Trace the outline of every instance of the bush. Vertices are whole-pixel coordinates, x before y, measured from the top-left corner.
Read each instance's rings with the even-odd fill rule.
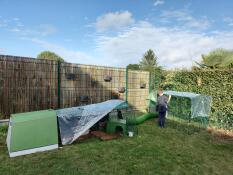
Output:
[[[212,98],[212,113],[210,117],[210,122],[216,124],[220,127],[227,129],[233,129],[233,95],[232,91],[233,83],[233,69],[227,70],[196,70],[189,71],[185,70],[179,71],[175,71],[167,73],[166,78],[162,83],[161,86],[165,89],[198,93],[211,96]]]
[[[0,136],[6,136],[8,128],[8,125],[3,124],[5,125],[0,125]]]

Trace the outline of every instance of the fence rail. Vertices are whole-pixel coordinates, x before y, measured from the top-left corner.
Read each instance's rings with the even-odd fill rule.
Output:
[[[14,113],[32,111],[46,109],[50,108],[55,109],[96,103],[115,98],[127,100],[131,108],[139,110],[146,109],[147,103],[146,99],[149,91],[149,72],[141,71],[135,71],[119,68],[65,63],[60,63],[55,61],[30,58],[0,55],[0,118],[9,118],[10,114]],[[118,92],[119,88],[125,88],[126,92],[120,93]],[[111,77],[112,81],[105,81],[106,77]],[[145,87],[141,88],[141,84],[145,84]]]

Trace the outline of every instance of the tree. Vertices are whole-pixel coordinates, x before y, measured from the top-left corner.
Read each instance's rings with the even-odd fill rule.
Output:
[[[127,67],[128,69],[133,70],[140,70],[140,65],[138,64],[129,64]]]
[[[40,59],[44,59],[58,61],[64,62],[64,59],[55,53],[50,51],[45,51],[41,52],[40,54],[38,54],[37,58]]]
[[[158,67],[157,61],[157,57],[153,51],[154,50],[149,49],[143,56],[143,57],[140,62],[140,68],[143,70],[153,71],[154,69]]]
[[[152,89],[158,88],[163,78],[163,71],[161,66],[158,66],[157,60],[158,58],[153,51],[154,50],[149,49],[143,56],[143,57],[140,62],[140,69],[148,71],[151,73]]]
[[[196,62],[199,67],[202,68],[209,68],[213,69],[220,68],[233,68],[233,50],[228,50],[220,48],[219,48],[210,52],[206,55],[202,55],[202,61],[200,63]]]

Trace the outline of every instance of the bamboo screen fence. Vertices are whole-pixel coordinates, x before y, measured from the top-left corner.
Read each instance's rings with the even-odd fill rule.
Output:
[[[149,89],[149,72],[128,70],[124,68],[119,68],[99,66],[85,65],[66,63],[61,63],[54,61],[12,56],[0,55],[0,118],[9,118],[10,114],[15,113],[32,111],[52,108],[53,109],[70,107],[96,103],[116,98],[120,99],[127,100],[131,109],[138,110],[145,110],[147,106],[147,100]]]

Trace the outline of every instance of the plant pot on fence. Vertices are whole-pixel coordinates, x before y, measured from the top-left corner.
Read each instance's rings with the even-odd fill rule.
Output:
[[[112,99],[119,99],[119,94],[115,92],[113,92],[112,95]]]
[[[118,89],[119,94],[120,93],[124,93],[126,91],[125,87],[121,87],[119,88]]]
[[[140,83],[140,88],[142,89],[146,88],[146,83]]]
[[[88,102],[89,101],[89,97],[86,95],[82,95],[84,96],[80,96],[79,100],[81,101],[79,102]]]
[[[107,75],[104,77],[104,81],[107,82],[111,82],[112,80],[112,76]]]

